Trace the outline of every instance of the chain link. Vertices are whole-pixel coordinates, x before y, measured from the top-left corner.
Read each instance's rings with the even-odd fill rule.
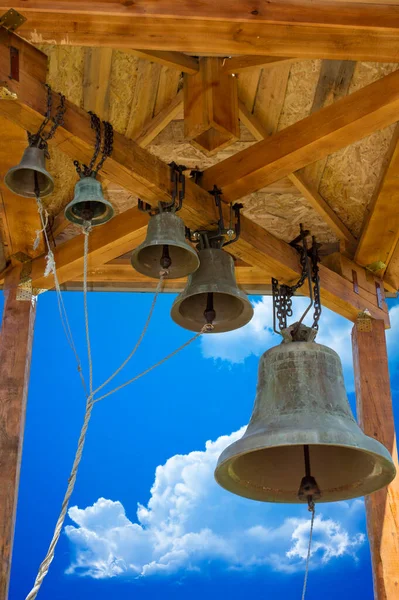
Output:
[[[76,160],[74,161],[74,165],[79,176],[88,177],[93,176],[95,178],[102,167],[105,161],[113,153],[113,127],[109,122],[103,121],[104,134],[102,135],[101,121],[95,113],[89,112],[91,119],[91,129],[93,129],[95,133],[95,138],[94,151],[89,165],[82,164]],[[99,155],[101,151],[101,157],[96,167],[94,167]]]
[[[55,116],[51,119],[53,96],[51,86],[45,84],[47,92],[47,104],[46,115],[37,132],[34,134],[27,132],[29,145],[33,147],[37,147],[45,151],[46,158],[49,158],[48,147],[48,140],[53,138],[58,127],[64,125],[64,117],[66,109],[65,102],[65,96],[59,93],[59,104],[57,107]],[[52,121],[52,125],[50,129],[47,133],[43,133],[46,127],[50,121]]]
[[[290,286],[284,284],[280,285],[277,279],[272,278],[273,315],[274,331],[279,334],[276,325],[277,320],[280,332],[288,326],[287,319],[293,317],[292,301],[292,297],[298,289],[302,287],[308,277],[307,256],[307,252],[305,240],[305,232],[301,229],[302,244],[294,243],[290,244],[299,254],[301,269],[301,276],[295,284]],[[320,260],[318,252],[319,246],[313,236],[312,241],[312,247],[310,251],[311,275],[311,280],[313,284],[314,311],[312,328],[318,330],[318,322],[320,318],[321,312],[319,277],[319,269],[318,264]]]

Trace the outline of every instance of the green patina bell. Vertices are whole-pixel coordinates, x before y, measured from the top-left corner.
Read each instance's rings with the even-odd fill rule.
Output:
[[[45,163],[46,159],[45,154],[45,150],[34,146],[29,146],[24,152],[21,162],[6,173],[4,180],[5,184],[13,193],[26,198],[35,198],[36,194],[36,186],[37,184],[40,197],[45,197],[52,193],[54,186],[54,181],[51,175],[46,169]]]
[[[73,200],[65,207],[65,217],[71,222],[83,226],[85,222],[89,222],[93,226],[104,224],[112,218],[114,214],[114,210],[110,202],[104,198],[101,183],[93,176],[82,176],[75,186],[75,192]]]
[[[235,275],[233,258],[224,250],[217,248],[206,248],[199,251],[200,267],[189,276],[186,287],[176,299],[171,310],[172,319],[179,325],[189,330],[199,332],[207,322],[213,324],[212,333],[220,333],[235,330],[247,324],[253,316],[253,307],[246,294],[238,288]]]
[[[238,495],[260,501],[293,503],[305,501],[309,495],[319,502],[339,501],[367,495],[389,484],[395,476],[395,467],[387,449],[375,439],[364,434],[353,417],[345,390],[341,362],[338,355],[332,349],[311,341],[286,342],[265,352],[260,360],[257,393],[251,420],[243,437],[225,449],[219,459],[215,473],[216,480],[224,488]],[[307,464],[305,477],[301,480],[304,474],[304,449]]]
[[[199,263],[198,255],[194,248],[187,242],[185,234],[185,226],[183,220],[172,211],[162,211],[150,217],[145,241],[132,252],[131,261],[134,269],[148,277],[159,278],[162,269],[168,269],[168,278],[183,278],[198,269]]]

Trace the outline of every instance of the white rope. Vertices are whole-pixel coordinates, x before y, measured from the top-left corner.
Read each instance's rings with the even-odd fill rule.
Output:
[[[84,419],[79,438],[76,452],[60,512],[47,553],[40,566],[33,587],[27,596],[25,600],[34,600],[37,596],[38,592],[54,558],[55,549],[60,537],[70,501],[76,481],[78,470],[81,460],[87,432],[94,403],[107,397],[135,381],[171,358],[190,344],[206,331],[210,331],[213,327],[209,325],[205,326],[200,332],[177,349],[140,374],[94,401],[93,396],[115,377],[126,365],[135,353],[140,345],[148,328],[157,298],[161,290],[164,278],[168,272],[162,271],[160,275],[160,281],[157,287],[147,319],[138,341],[132,351],[119,368],[101,385],[93,393],[93,368],[91,352],[87,298],[87,270],[90,227],[84,227],[84,263],[83,286],[85,325],[90,377],[89,386],[90,392],[87,398]],[[57,292],[63,301],[57,277],[54,256],[50,248],[46,231],[45,234],[48,250],[48,263],[53,274]],[[65,307],[62,303],[67,325],[65,331],[70,333],[70,338],[80,367],[80,362],[75,348],[66,313]],[[38,198],[39,211],[42,219],[43,209],[40,199]],[[61,319],[63,318],[60,310]]]
[[[306,562],[304,582],[302,596],[302,600],[305,600],[307,585],[309,569],[310,560],[311,552],[311,548],[313,533],[315,514],[315,507],[314,503],[310,503],[309,508],[310,512],[312,512],[310,532],[308,549]]]
[[[44,214],[48,215],[44,208],[39,196],[37,196],[36,200],[38,207],[38,211],[42,225],[42,231],[45,238],[47,249],[47,263],[44,275],[47,277],[52,273],[53,275],[60,318],[67,341],[74,355],[78,371],[86,397],[88,396],[87,388],[83,374],[81,363],[74,341],[66,309],[64,304],[60,286],[57,274],[56,265],[54,254],[51,249],[50,243],[47,232],[47,218],[45,222]]]
[[[88,260],[89,239],[89,235],[91,231],[91,225],[87,221],[82,229],[84,237],[84,260],[83,283],[83,294],[84,312],[85,328],[87,352],[88,356],[89,374],[89,388],[90,396],[93,396],[93,368],[91,348],[89,328],[88,306],[87,301],[87,282]]]

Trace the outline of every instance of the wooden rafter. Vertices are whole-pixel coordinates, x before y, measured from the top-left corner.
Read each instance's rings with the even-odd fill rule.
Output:
[[[325,58],[347,60],[372,60],[384,62],[396,62],[399,51],[399,15],[395,6],[348,3],[287,3],[257,1],[247,0],[240,2],[204,0],[199,4],[190,0],[161,2],[154,0],[140,0],[132,4],[115,1],[90,3],[65,0],[55,3],[51,0],[16,0],[12,6],[29,18],[19,30],[21,35],[32,42],[95,46],[107,46],[117,48],[131,48],[133,39],[136,48],[151,51],[166,51],[230,55],[262,55],[304,58]],[[0,9],[6,10],[10,4],[1,1]]]
[[[224,196],[230,201],[240,198],[269,184],[313,162],[316,156],[320,158],[332,153],[396,121],[398,117],[399,103],[399,72],[397,71],[317,112],[264,140],[207,169],[203,174],[202,183],[206,190],[216,184],[223,189]]]
[[[133,137],[134,141],[142,147],[147,147],[163,129],[182,112],[184,100],[183,95],[183,90],[180,90],[172,101],[154,117],[148,120],[143,126],[141,130],[137,132],[135,136]]]
[[[104,177],[151,201],[171,198],[170,171],[167,165],[130,140],[119,134],[115,134],[113,155],[104,164]],[[243,217],[241,238],[234,246],[234,254],[248,264],[272,274],[283,282],[290,282],[296,279],[302,270],[295,250],[283,241],[277,239],[255,223]],[[322,300],[325,305],[350,319],[355,319],[359,310],[367,307],[373,315],[389,323],[386,305],[378,306],[377,297],[360,288],[359,293],[355,292],[351,282],[322,265],[320,271]],[[68,101],[64,125],[57,130],[57,136],[49,142],[76,159],[86,162],[91,156],[94,139],[89,115]],[[38,80],[32,90],[19,81],[15,85],[19,95],[16,100],[0,100],[0,114],[24,128],[35,131],[40,123],[46,102],[45,90]],[[185,199],[181,215],[190,228],[203,228],[215,221],[216,214],[214,198],[191,180],[187,178]],[[103,254],[103,244],[107,250],[119,241],[121,237],[118,227],[119,220],[114,219],[99,229],[96,253],[103,258],[103,264],[111,259]],[[72,240],[59,247],[58,251],[65,254],[65,259],[57,258],[61,273],[69,264],[82,259],[78,241]],[[0,78],[5,80],[9,72],[6,58],[8,49],[7,44],[16,44],[15,35],[8,34],[6,44],[0,44]],[[43,277],[43,257],[32,264],[32,277],[35,287],[46,287],[46,282]],[[45,55],[36,50],[33,60],[43,64],[47,59]],[[14,80],[8,82],[10,89],[14,91]],[[223,205],[228,220],[229,214],[228,205]],[[134,248],[134,243],[129,239],[127,245]],[[119,248],[117,256],[127,250]],[[125,212],[120,220],[126,223]],[[34,72],[34,63],[29,72]],[[71,254],[70,247],[75,248]]]
[[[109,120],[109,105],[112,59],[112,48],[87,48],[85,54],[84,74],[83,83],[83,106],[86,111],[93,111],[103,120]]]
[[[399,161],[399,126],[396,127],[387,155],[381,179],[367,210],[365,219],[355,257],[357,262],[374,270],[383,272],[389,263],[399,238],[399,203],[398,199],[399,193],[398,177]]]
[[[298,172],[289,174],[288,178],[297,189],[303,197],[307,199],[310,204],[329,226],[339,239],[345,239],[353,245],[357,241],[348,229],[312,184],[306,180],[303,175]],[[257,140],[261,140],[268,137],[267,132],[260,120],[254,114],[250,114],[241,102],[239,108],[241,121],[244,123]]]
[[[198,60],[191,56],[179,52],[153,51],[149,51],[133,49],[129,49],[128,52],[140,58],[146,59],[146,60],[158,63],[168,67],[172,67],[188,74],[192,75],[199,71],[199,67]]]
[[[271,68],[283,64],[290,64],[296,60],[298,60],[288,57],[279,57],[257,56],[248,55],[246,56],[238,56],[226,58],[224,61],[222,69],[225,73],[234,74],[242,72],[248,69],[253,69],[253,67]]]

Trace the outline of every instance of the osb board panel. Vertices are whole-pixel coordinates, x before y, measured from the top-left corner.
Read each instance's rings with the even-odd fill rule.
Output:
[[[392,137],[394,126],[393,125],[351,145],[330,156],[327,161],[319,189],[320,193],[328,202],[355,236],[359,235],[364,217],[365,210],[372,197],[380,176],[382,165]],[[398,64],[364,63],[357,63],[349,90],[349,94],[356,91],[394,71],[398,68]]]
[[[310,60],[293,63],[291,67],[286,90],[286,94],[278,125],[278,130],[284,129],[309,115],[312,105],[319,76],[321,65],[321,60]]]
[[[310,207],[305,199],[292,194],[269,194],[262,192],[258,192],[243,199],[244,208],[243,214],[263,227],[275,236],[288,242],[295,238],[299,233],[300,222],[313,233],[317,238],[318,242],[325,243],[338,241],[336,237],[315,211]]]

